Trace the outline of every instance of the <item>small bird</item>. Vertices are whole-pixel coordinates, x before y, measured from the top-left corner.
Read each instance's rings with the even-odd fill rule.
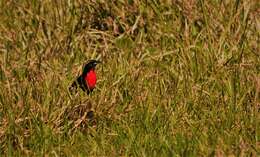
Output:
[[[93,90],[95,87],[97,78],[96,77],[95,68],[97,64],[101,63],[100,61],[94,60],[90,60],[84,67],[82,74],[75,80],[69,88],[70,93],[77,93],[78,86],[79,87],[85,92],[88,94],[90,94]]]

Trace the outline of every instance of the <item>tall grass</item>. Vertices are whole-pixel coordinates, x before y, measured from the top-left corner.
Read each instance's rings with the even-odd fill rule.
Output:
[[[260,93],[259,4],[257,0],[215,1],[194,0],[154,1],[33,1],[26,0],[22,1],[2,0],[0,4],[0,142],[0,153],[4,156],[259,156],[260,146],[259,108],[260,102]],[[71,96],[67,88],[80,72],[83,64],[90,59],[100,59],[103,65],[97,67],[98,81],[96,89],[89,96],[82,92],[77,96]],[[96,115],[93,123],[85,115],[91,109]]]

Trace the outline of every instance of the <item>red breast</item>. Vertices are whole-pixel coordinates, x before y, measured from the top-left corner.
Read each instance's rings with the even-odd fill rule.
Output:
[[[94,89],[96,84],[96,80],[97,80],[95,71],[93,70],[95,69],[91,69],[84,78],[87,84],[89,89]]]

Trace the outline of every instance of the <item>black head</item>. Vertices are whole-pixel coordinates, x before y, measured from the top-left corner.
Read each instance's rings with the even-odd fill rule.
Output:
[[[91,69],[95,68],[97,64],[102,63],[99,61],[95,60],[92,60],[88,61],[88,62],[84,67],[83,71],[83,75],[88,73]]]

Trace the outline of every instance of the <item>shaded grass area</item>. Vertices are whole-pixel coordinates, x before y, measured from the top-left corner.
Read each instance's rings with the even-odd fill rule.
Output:
[[[0,153],[7,156],[173,156],[259,156],[259,117],[260,92],[259,4],[256,0],[234,1],[178,1],[100,1],[96,2],[70,1],[65,2],[49,1],[4,1],[0,1],[0,105]],[[83,64],[90,59],[100,59],[103,65],[97,67],[98,79],[97,87],[91,95],[81,94],[75,97],[69,95],[68,87],[80,72]],[[86,119],[85,113],[90,109],[96,114],[95,125]]]

